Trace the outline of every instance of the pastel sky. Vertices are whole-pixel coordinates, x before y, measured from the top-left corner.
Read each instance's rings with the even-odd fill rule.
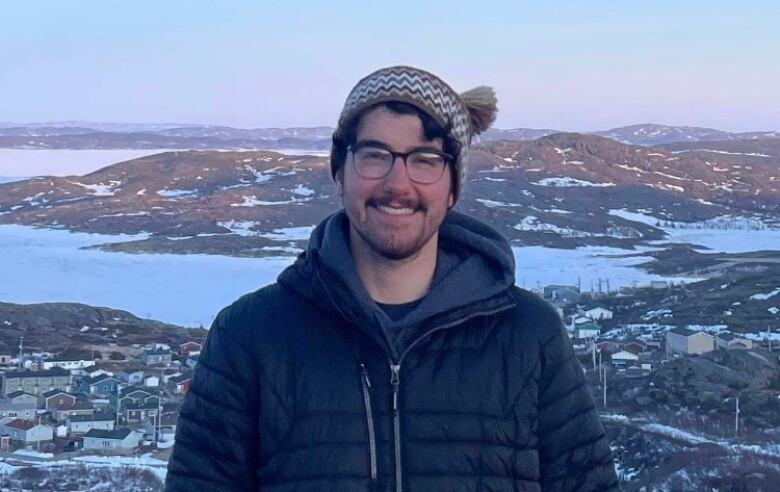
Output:
[[[707,1],[468,1],[299,1],[287,2],[168,0],[3,0],[0,4],[0,122],[19,122],[67,120],[220,124],[241,127],[333,126],[348,91],[361,76],[388,64],[410,64],[435,72],[460,91],[484,84],[494,86],[499,98],[498,128],[524,127],[584,131],[648,122],[712,127],[730,131],[780,130],[780,4],[777,0]]]

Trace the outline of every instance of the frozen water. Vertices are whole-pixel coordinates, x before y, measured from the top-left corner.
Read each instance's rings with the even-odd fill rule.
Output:
[[[128,150],[60,150],[38,149],[0,149],[0,175],[7,176],[37,176],[46,175],[59,176],[80,175],[87,174],[112,164],[145,156],[169,151],[164,149]]]
[[[74,302],[126,310],[144,318],[151,318],[186,326],[209,326],[218,310],[239,296],[273,281],[281,270],[293,261],[292,256],[254,259],[210,255],[128,254],[79,249],[85,246],[136,239],[144,239],[145,235],[136,236],[122,235],[111,236],[42,229],[13,225],[0,225],[0,301],[13,303]]]

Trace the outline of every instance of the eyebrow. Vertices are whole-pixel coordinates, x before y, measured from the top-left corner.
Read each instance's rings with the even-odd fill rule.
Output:
[[[390,151],[392,151],[391,147],[387,144],[378,140],[370,139],[356,141],[355,146],[373,146],[381,148]],[[414,147],[407,152],[408,153],[418,151],[428,151],[438,153],[443,153],[443,150],[430,145],[423,145]]]

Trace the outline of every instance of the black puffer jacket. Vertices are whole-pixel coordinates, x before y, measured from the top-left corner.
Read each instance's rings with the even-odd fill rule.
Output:
[[[618,488],[610,451],[579,365],[556,311],[536,296],[514,286],[514,264],[510,247],[494,230],[465,216],[450,211],[441,229],[439,257],[431,291],[416,309],[395,323],[373,304],[359,280],[346,239],[347,220],[342,211],[315,228],[307,252],[272,285],[245,296],[221,312],[210,331],[189,392],[182,407],[166,484],[167,491],[402,491],[428,492],[439,491],[612,490]]]

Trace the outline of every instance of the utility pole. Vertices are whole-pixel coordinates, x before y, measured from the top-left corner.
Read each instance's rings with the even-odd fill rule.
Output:
[[[767,326],[767,335],[769,352],[772,352],[772,343],[771,330],[770,326]]]
[[[603,382],[602,373],[603,366],[602,363],[602,352],[603,351],[599,350],[598,355],[599,360],[598,361],[599,370],[598,375],[599,373],[599,378],[600,382]]]
[[[592,350],[593,366],[594,372],[596,369],[596,347],[595,338],[591,338]]]
[[[23,340],[24,336],[20,337],[19,352],[19,370],[21,371],[23,368]]]
[[[738,439],[739,425],[739,412],[740,414],[739,405],[739,396],[736,397],[735,416],[735,439]]]
[[[605,410],[607,407],[607,374],[606,367],[603,368],[604,373],[603,378],[603,406]]]
[[[116,415],[115,428],[119,428],[120,403],[120,387],[117,383],[116,388],[117,397],[116,408]]]

